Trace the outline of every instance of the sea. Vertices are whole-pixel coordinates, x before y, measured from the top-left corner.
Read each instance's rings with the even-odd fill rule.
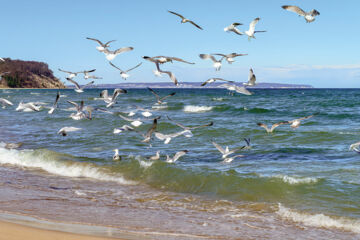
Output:
[[[55,99],[57,90],[5,89],[0,91],[0,97],[10,100],[15,105],[0,109],[0,218],[8,213],[56,222],[84,224],[90,228],[105,227],[104,236],[122,237],[130,233],[132,239],[360,239],[360,154],[348,149],[350,145],[360,140],[360,89],[249,89],[254,95],[233,94],[224,89],[154,89],[161,97],[176,92],[174,96],[167,98],[165,104],[158,106],[154,95],[148,89],[127,89],[128,93],[119,96],[115,105],[107,109],[115,114],[109,114],[95,109],[106,109],[106,103],[98,97],[103,89],[86,89],[81,95],[70,89],[60,91],[61,96],[56,110],[51,116],[48,111]],[[150,143],[142,142],[143,136],[151,126],[155,117],[159,117],[156,131],[165,134],[175,133],[183,130],[166,117],[186,126],[196,126],[213,122],[212,126],[192,130],[193,137],[179,136],[174,138],[167,144],[153,136]],[[73,120],[68,116],[75,111],[67,101],[82,102],[93,108],[92,119]],[[234,155],[243,155],[228,163],[223,163],[222,154],[213,146],[212,141],[229,150],[246,146],[244,138],[251,138],[251,148],[237,151]],[[304,117],[310,115],[314,117],[301,121],[299,128],[293,129],[288,124],[277,127],[273,133],[268,133],[256,123],[272,124]],[[131,123],[119,117],[119,113],[133,119],[139,119],[144,123],[135,130],[114,134],[113,129]],[[34,102],[42,107],[39,112],[23,112],[15,110],[20,102]],[[181,150],[188,150],[186,154],[173,163],[166,163],[166,155],[172,156]],[[56,133],[64,126],[82,128],[65,136]],[[23,143],[19,149],[5,149],[6,143]],[[113,161],[114,149],[119,149],[121,161]],[[146,118],[138,107],[147,109],[152,115]],[[149,160],[157,151],[161,151],[159,160]]]

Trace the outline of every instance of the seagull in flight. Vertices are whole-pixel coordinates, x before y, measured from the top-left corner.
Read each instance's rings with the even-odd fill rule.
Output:
[[[68,79],[72,79],[78,75],[80,73],[84,73],[82,72],[74,72],[63,70],[59,68],[58,70],[62,72],[64,72],[70,74],[65,78]]]
[[[109,49],[104,49],[103,53],[106,55],[106,59],[109,61],[111,61],[118,55],[122,53],[130,51],[134,49],[133,47],[125,47],[118,49],[114,51],[108,50]]]
[[[113,95],[112,96],[110,100],[108,99],[110,98],[104,98],[105,103],[107,103],[106,107],[108,108],[114,105],[116,102],[117,97],[121,94],[126,94],[127,92],[127,90],[121,89],[114,89]]]
[[[216,55],[221,56],[230,64],[235,61],[234,58],[240,56],[245,56],[249,54],[240,54],[236,53],[224,54],[216,53],[211,55]]]
[[[220,70],[222,65],[221,62],[222,61],[224,57],[223,57],[219,60],[216,59],[213,55],[209,54],[200,54],[199,56],[200,58],[205,60],[210,59],[214,62],[213,66],[217,72],[218,71]]]
[[[247,95],[251,95],[253,94],[244,87],[240,87],[234,84],[230,84],[224,83],[226,84],[223,84],[217,87],[223,87],[229,90],[230,91],[234,91],[241,94]]]
[[[218,144],[214,141],[212,141],[212,143],[216,148],[222,155],[222,159],[225,159],[230,155],[236,152],[244,149],[245,147],[246,146],[239,147],[232,150],[229,150],[228,146],[227,145],[225,149],[223,148]]]
[[[36,105],[32,102],[26,103],[20,102],[17,108],[16,107],[16,111],[31,112],[35,111],[38,112],[40,111],[41,107]]]
[[[247,83],[243,83],[243,85],[248,86],[255,86],[256,84],[256,77],[254,73],[253,74],[253,70],[251,67],[249,71],[249,76],[248,81]]]
[[[73,113],[69,116],[74,120],[80,120],[86,118],[90,120],[93,118],[91,116],[92,110],[90,107],[84,107],[84,101],[81,101],[80,104],[76,103],[77,102],[70,101],[68,100],[67,102],[75,106],[77,112],[75,113]],[[88,116],[85,112],[83,111],[87,111],[88,112]]]
[[[84,92],[83,89],[86,88],[86,87],[91,85],[94,84],[94,81],[92,81],[86,84],[81,87],[80,86],[77,82],[69,78],[66,78],[66,80],[67,80],[75,85],[75,87],[74,91],[78,92],[76,93],[80,93]]]
[[[167,62],[171,62],[172,63],[173,61],[177,61],[189,64],[194,64],[196,63],[189,62],[184,60],[180,58],[175,57],[161,56],[156,56],[151,58],[156,59],[158,60],[160,64],[163,64]]]
[[[159,105],[164,104],[165,104],[167,103],[162,101],[169,97],[172,96],[173,96],[177,93],[174,92],[170,94],[163,97],[161,97],[152,89],[148,87],[148,90],[152,92],[155,96],[157,100],[157,102]]]
[[[360,154],[360,149],[359,148],[360,142],[356,142],[358,143],[351,144],[349,148],[349,150],[352,150]]]
[[[315,114],[313,115],[312,115],[296,119],[289,121],[288,120],[288,124],[291,124],[290,127],[291,125],[291,128],[295,129],[299,127],[301,125],[301,121],[304,120],[311,118],[315,115],[317,115]]]
[[[240,25],[244,25],[242,23],[238,23],[236,22],[234,23],[233,23],[230,25],[224,28],[224,31],[227,32],[233,32],[237,34],[237,35],[241,35],[245,34],[238,29],[236,27]]]
[[[165,134],[158,132],[156,132],[154,133],[155,137],[161,141],[164,141],[164,144],[169,144],[172,139],[182,135],[186,136],[187,135],[188,137],[192,137],[193,135],[190,130],[182,130],[182,131],[170,134]]]
[[[113,160],[116,161],[117,161],[121,160],[121,156],[119,156],[119,150],[117,149],[112,150],[115,152],[113,156]]]
[[[142,142],[146,142],[146,143],[150,142],[152,134],[156,131],[157,125],[157,120],[161,117],[158,117],[153,119],[153,123],[152,125],[145,134],[143,134],[139,132],[138,133],[143,136],[144,140],[143,138]]]
[[[117,40],[112,40],[105,43],[105,44],[100,41],[100,40],[93,38],[87,37],[86,39],[90,40],[95,41],[100,45],[95,48],[100,52],[103,52],[110,47],[110,43],[115,41]]]
[[[142,125],[144,123],[140,120],[142,119],[134,119],[128,118],[122,115],[118,112],[112,112],[106,109],[98,108],[95,109],[95,110],[106,113],[119,116],[122,119],[131,123],[134,127],[138,127]]]
[[[167,74],[177,87],[179,85],[177,80],[175,76],[172,72],[168,71],[165,71],[161,70],[159,64],[160,66],[160,61],[157,59],[151,58],[153,57],[143,56],[144,59],[149,61],[155,63],[157,70],[154,71],[154,74],[158,76],[161,76],[162,72],[163,73]]]
[[[120,75],[125,81],[130,75],[127,73],[138,67],[143,63],[140,63],[137,65],[125,71],[116,66],[111,62],[109,62],[109,64],[120,71]]]
[[[68,132],[73,132],[77,131],[82,130],[81,128],[73,127],[65,127],[61,128],[58,132],[58,134],[61,134],[63,136],[67,136]]]
[[[245,31],[245,33],[248,37],[249,42],[251,38],[254,38],[255,40],[255,33],[260,32],[267,32],[265,31],[255,31],[255,27],[258,22],[259,22],[260,18],[255,18],[250,24],[249,26],[249,30]]]
[[[132,131],[135,129],[128,125],[124,125],[120,128],[115,128],[113,131],[114,134],[118,134],[125,131]]]
[[[298,14],[299,16],[303,16],[305,19],[307,23],[309,23],[315,21],[315,17],[321,14],[318,11],[314,9],[310,10],[312,11],[306,12],[300,8],[296,6],[285,5],[281,7],[288,11],[294,12]]]
[[[257,123],[258,126],[265,128],[265,129],[267,132],[268,133],[272,133],[275,129],[276,128],[281,125],[288,124],[290,123],[287,121],[281,121],[283,122],[279,122],[272,125],[270,129],[269,130],[268,126],[262,123]]]
[[[194,126],[188,127],[190,126],[185,126],[173,120],[168,116],[167,117],[168,119],[176,125],[181,128],[187,131],[189,131],[184,134],[185,137],[192,137],[193,135],[191,131],[192,130],[194,130],[200,128],[206,127],[213,126],[213,122],[212,121],[209,123],[201,125]]]
[[[204,85],[212,83],[216,81],[224,81],[234,83],[234,81],[227,80],[220,78],[211,78],[207,80],[200,85],[202,86],[206,86]]]
[[[48,114],[52,114],[57,107],[57,104],[60,97],[60,93],[58,90],[55,101],[53,105],[48,112]]]
[[[167,163],[173,163],[175,162],[181,157],[188,153],[188,150],[182,150],[184,151],[180,151],[175,154],[171,159],[168,154],[167,156],[166,154],[167,159],[166,160]]]
[[[8,100],[4,98],[0,98],[0,104],[2,104],[2,108],[4,109],[7,105],[10,106],[11,106],[14,104]]]
[[[188,22],[195,26],[196,27],[201,30],[203,30],[201,27],[192,21],[182,16],[182,15],[172,11],[168,11],[168,12],[177,16],[181,18],[181,20],[182,18],[181,23],[185,23]]]

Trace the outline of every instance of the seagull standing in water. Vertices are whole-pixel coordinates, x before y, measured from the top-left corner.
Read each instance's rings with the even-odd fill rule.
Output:
[[[148,90],[152,92],[155,96],[157,100],[157,102],[159,105],[164,104],[165,104],[167,103],[162,101],[169,97],[172,96],[173,96],[177,93],[174,92],[166,96],[162,97],[161,97],[152,89],[148,87]]]
[[[109,49],[104,49],[103,53],[106,55],[106,59],[109,61],[111,61],[118,55],[122,53],[130,51],[134,49],[133,47],[125,47],[118,49],[114,51],[108,50]]]
[[[61,128],[58,132],[58,134],[61,134],[63,136],[68,136],[66,135],[70,132],[74,132],[77,131],[82,130],[81,128],[73,127],[65,127]]]
[[[53,105],[48,112],[48,114],[52,114],[57,107],[57,104],[60,97],[60,93],[58,90],[55,101]]]
[[[249,30],[245,31],[245,33],[248,37],[249,42],[251,38],[254,38],[255,40],[255,33],[260,32],[267,32],[265,31],[255,31],[255,25],[259,22],[260,18],[256,18],[250,23],[249,28]]]
[[[120,75],[125,81],[130,75],[127,73],[138,67],[143,63],[140,63],[137,65],[129,69],[124,71],[118,67],[116,66],[111,62],[109,62],[109,64],[120,71]]]
[[[86,87],[91,85],[94,84],[94,81],[92,81],[86,84],[81,87],[80,86],[77,82],[69,78],[66,78],[66,80],[67,80],[75,85],[75,87],[74,91],[78,92],[76,93],[80,93],[84,92],[83,89],[86,88]]]
[[[184,151],[180,151],[175,154],[171,159],[168,154],[167,156],[166,154],[167,159],[166,160],[167,163],[173,163],[175,162],[181,157],[188,153],[188,150],[182,150]]]
[[[90,40],[95,41],[100,45],[95,48],[100,52],[103,52],[110,47],[110,43],[115,41],[117,40],[112,40],[105,43],[105,44],[100,41],[100,40],[93,38],[91,38],[87,37],[86,39]]]
[[[321,14],[316,10],[314,9],[310,10],[312,11],[306,12],[300,8],[296,6],[283,5],[282,8],[288,11],[294,12],[298,14],[299,16],[303,16],[305,19],[307,23],[309,23],[315,21],[315,17]]]
[[[168,11],[168,12],[177,16],[181,18],[181,20],[182,18],[181,23],[185,23],[188,22],[195,26],[196,27],[201,30],[203,30],[201,27],[192,21],[186,18],[180,14],[177,13],[172,11]]]
[[[240,25],[244,25],[242,23],[238,23],[236,22],[234,23],[233,23],[227,27],[224,28],[224,31],[227,32],[233,32],[237,34],[237,35],[241,35],[245,34],[238,29],[236,27]]]
[[[256,77],[254,73],[253,74],[253,70],[254,69],[250,68],[248,82],[246,83],[242,83],[246,86],[255,86],[256,84]]]
[[[219,60],[218,60],[213,56],[210,54],[200,54],[199,56],[200,58],[205,60],[210,59],[214,62],[213,66],[217,72],[218,71],[220,70],[222,65],[221,61],[222,61],[224,57],[223,57]]]

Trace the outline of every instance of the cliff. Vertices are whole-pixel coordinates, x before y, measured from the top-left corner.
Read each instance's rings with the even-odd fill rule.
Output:
[[[49,69],[47,64],[42,62],[31,61],[13,60],[6,58],[4,62],[0,60],[0,73],[9,72],[3,75],[0,79],[0,88],[66,88],[65,86],[58,78],[54,77],[53,72]]]

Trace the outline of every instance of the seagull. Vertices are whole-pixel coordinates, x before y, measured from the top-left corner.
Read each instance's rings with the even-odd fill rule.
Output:
[[[148,90],[152,92],[155,96],[157,100],[157,102],[159,105],[167,103],[162,101],[169,97],[172,96],[173,96],[177,93],[174,92],[166,96],[160,98],[160,96],[152,89],[148,87]]]
[[[127,74],[127,73],[140,66],[143,63],[140,63],[134,67],[131,68],[125,71],[124,71],[118,67],[116,66],[111,62],[109,62],[109,64],[120,71],[120,76],[125,80],[131,75]]]
[[[155,63],[157,70],[154,71],[154,74],[158,76],[161,76],[162,72],[163,73],[167,74],[177,87],[179,85],[177,80],[175,76],[172,72],[168,71],[164,71],[160,69],[159,64],[160,64],[160,60],[152,58],[147,56],[143,56],[144,59],[149,61]]]
[[[189,130],[182,130],[182,131],[171,134],[165,134],[158,132],[156,132],[154,133],[155,137],[161,141],[164,141],[164,144],[168,144],[174,138],[183,135],[185,136],[186,134],[188,137],[192,137],[193,135],[191,131]]]
[[[138,133],[142,135],[145,138],[141,141],[144,142],[150,142],[152,134],[152,133],[156,131],[157,125],[157,120],[161,117],[158,117],[153,119],[153,123],[152,125],[145,134],[143,134],[139,132]]]
[[[255,38],[254,34],[258,32],[267,32],[265,31],[255,31],[255,25],[259,22],[260,18],[256,18],[250,23],[249,28],[249,30],[245,31],[245,33],[248,37],[249,42],[251,38],[252,38],[256,39]]]
[[[211,78],[207,80],[200,85],[202,86],[206,86],[204,85],[212,83],[216,81],[224,81],[234,83],[234,81],[227,80],[220,78]]]
[[[72,72],[64,70],[63,70],[59,68],[58,70],[62,72],[68,73],[69,75],[65,78],[68,79],[72,79],[78,75],[76,74],[82,73],[84,72]]]
[[[168,154],[167,156],[166,154],[167,159],[166,160],[167,163],[173,163],[175,162],[181,157],[188,153],[188,150],[182,150],[184,151],[180,151],[175,154],[171,159]]]
[[[251,67],[249,71],[249,76],[248,81],[247,83],[243,83],[243,85],[248,86],[255,86],[256,84],[256,77],[254,73],[253,74],[253,70]]]
[[[299,16],[303,16],[305,19],[307,23],[309,23],[315,21],[315,17],[320,14],[317,10],[313,9],[311,11],[307,12],[306,12],[300,8],[296,6],[283,5],[282,8],[289,11],[297,13]]]
[[[184,60],[180,58],[175,57],[161,56],[156,56],[151,58],[156,59],[158,60],[160,64],[163,64],[167,62],[171,62],[172,63],[173,61],[177,61],[189,64],[194,64],[196,63],[189,62]]]
[[[106,49],[110,47],[109,45],[112,41],[113,42],[117,40],[112,40],[105,43],[105,44],[100,41],[100,40],[93,38],[91,38],[87,37],[86,39],[95,41],[100,44],[99,45],[99,46],[96,47],[96,49],[100,52],[104,52],[105,50]]]
[[[80,105],[75,102],[71,101],[68,100],[67,102],[75,106],[77,113],[73,113],[69,116],[74,120],[80,120],[86,118],[90,120],[92,119],[91,116],[91,109],[84,107],[84,101],[82,101],[81,100]],[[88,115],[85,114],[84,110],[88,112]]]
[[[210,54],[201,54],[198,56],[202,59],[207,60],[205,59],[210,59],[214,62],[213,67],[214,67],[216,71],[219,71],[220,70],[222,65],[221,62],[222,61],[224,57],[223,56],[220,60],[216,60],[216,58]]]
[[[185,137],[192,137],[193,135],[191,131],[192,130],[194,130],[198,128],[208,127],[213,125],[213,124],[212,120],[210,123],[196,126],[192,126],[192,127],[185,126],[173,120],[168,116],[167,117],[170,121],[174,123],[179,127],[187,131],[189,131],[184,134]]]
[[[352,150],[360,154],[360,151],[358,147],[359,147],[360,143],[360,142],[356,142],[358,143],[351,144],[349,148],[349,150]]]
[[[149,160],[155,161],[160,159],[160,151],[157,151],[155,156],[148,157]]]
[[[247,95],[252,95],[252,93],[248,91],[245,87],[240,87],[236,85],[230,84],[225,84],[227,83],[223,84],[217,87],[224,87],[230,91],[235,91],[235,92]]]
[[[116,58],[115,57],[121,53],[133,50],[135,48],[131,47],[125,47],[118,49],[114,51],[111,51],[107,49],[104,49],[103,53],[106,55],[106,59],[109,61],[111,61]]]
[[[225,33],[226,32],[230,32],[231,31],[239,35],[243,35],[244,33],[240,31],[236,28],[236,26],[243,25],[242,23],[235,23],[237,22],[233,23],[227,27],[224,28]]]
[[[25,103],[20,102],[17,108],[16,107],[16,111],[30,112],[37,111],[37,112],[40,111],[41,106],[36,106],[33,102]]]
[[[299,127],[301,123],[300,121],[307,119],[308,119],[314,116],[316,114],[312,115],[296,119],[289,121],[288,122],[293,129],[295,129]]]
[[[67,136],[68,132],[73,132],[77,131],[82,130],[81,128],[73,127],[64,127],[60,129],[57,134],[61,134],[63,136]]]
[[[216,53],[211,55],[215,55],[222,56],[229,64],[233,64],[231,63],[235,61],[234,60],[233,58],[240,56],[245,56],[249,54],[240,54],[236,53],[224,54]]]
[[[115,152],[113,158],[114,161],[118,161],[121,160],[121,156],[119,156],[119,150],[117,149],[112,150]]]
[[[265,128],[265,129],[267,132],[268,133],[272,133],[275,129],[276,128],[281,125],[288,124],[290,123],[287,121],[281,121],[283,122],[279,122],[272,125],[270,129],[267,127],[268,126],[262,123],[257,123],[258,126]]]
[[[110,100],[108,99],[110,98],[104,98],[105,103],[107,103],[106,107],[108,108],[112,106],[116,103],[116,99],[118,96],[118,95],[127,93],[127,91],[123,89],[114,89],[113,95],[112,96]]]
[[[203,30],[201,27],[192,21],[175,12],[171,11],[168,11],[168,12],[177,16],[181,18],[181,20],[182,18],[181,23],[185,23],[188,22],[195,26],[196,27],[201,30]]]
[[[113,131],[114,134],[118,134],[125,131],[132,131],[135,129],[128,125],[124,125],[120,128],[115,128]]]
[[[148,117],[152,116],[151,110],[148,110],[138,106],[136,106],[137,110],[141,111],[141,113],[144,117]]]
[[[138,127],[144,123],[138,119],[131,119],[121,115],[120,113],[116,113],[106,110],[108,109],[96,108],[95,110],[110,114],[119,116],[121,118],[126,121],[130,122],[132,126]]]
[[[53,105],[48,112],[48,114],[52,114],[57,107],[57,104],[60,97],[60,93],[58,90],[55,101]]]
[[[95,82],[93,81],[92,81],[86,84],[81,87],[80,86],[78,83],[70,78],[66,78],[66,80],[67,80],[75,85],[75,87],[74,91],[78,92],[76,93],[80,93],[85,92],[82,90],[88,86],[92,85]]]
[[[4,110],[7,105],[11,106],[14,104],[8,100],[4,98],[0,98],[0,102],[2,105],[2,107]]]
[[[222,158],[225,159],[230,155],[236,152],[245,148],[245,146],[244,146],[237,148],[234,149],[230,151],[227,145],[225,149],[224,149],[214,141],[212,141],[212,143],[222,155]]]
[[[227,157],[221,162],[224,163],[228,163],[232,162],[235,158],[244,157],[246,156],[243,155],[236,155],[231,157]]]

